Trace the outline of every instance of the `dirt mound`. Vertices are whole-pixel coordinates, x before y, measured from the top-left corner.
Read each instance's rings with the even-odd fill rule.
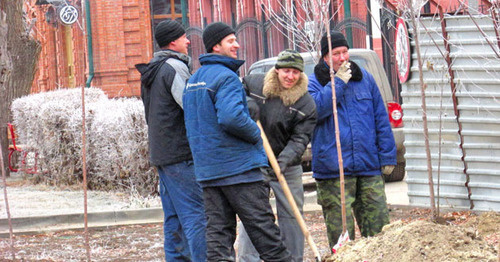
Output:
[[[498,235],[500,226],[500,214],[489,211],[459,226],[453,224],[441,225],[425,220],[420,220],[407,223],[397,221],[386,226],[380,234],[370,238],[364,238],[350,242],[340,249],[337,254],[325,259],[326,262],[339,261],[410,261],[414,262],[425,261],[497,261],[497,253],[494,242],[498,242]],[[495,241],[484,241],[484,237],[490,237],[495,234]]]

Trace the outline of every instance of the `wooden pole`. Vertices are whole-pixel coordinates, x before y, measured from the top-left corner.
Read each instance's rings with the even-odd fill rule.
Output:
[[[305,237],[307,242],[311,248],[315,257],[317,262],[321,261],[321,257],[318,250],[316,245],[313,240],[311,235],[299,210],[291,192],[284,176],[281,172],[278,162],[267,138],[267,137],[259,120],[257,124],[261,132],[261,136],[263,141],[264,148],[268,157],[270,163],[277,178],[292,209],[295,217]]]
[[[89,240],[88,222],[87,199],[87,187],[86,152],[86,128],[85,105],[85,87],[83,86],[81,87],[82,111],[82,159],[83,181],[84,203],[84,233],[86,253],[88,261],[91,261],[91,256]]]
[[[334,123],[335,129],[335,136],[339,167],[340,179],[341,203],[342,225],[342,236],[344,236],[347,230],[346,214],[345,191],[344,170],[343,165],[343,161],[341,147],[339,125],[338,121],[337,102],[335,89],[334,72],[332,65],[333,63],[331,55],[329,57],[330,76],[332,92],[333,114]],[[326,22],[325,25],[327,31],[328,47],[329,53],[330,55],[332,50],[331,41],[330,27],[328,22]]]

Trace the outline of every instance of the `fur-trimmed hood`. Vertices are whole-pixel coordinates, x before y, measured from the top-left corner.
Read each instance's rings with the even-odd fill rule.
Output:
[[[307,85],[308,87],[308,77],[301,71],[300,77],[296,85],[288,89],[283,87],[279,81],[278,76],[274,67],[269,70],[264,79],[263,94],[266,98],[276,97],[280,97],[280,98],[285,106],[289,106],[293,104],[299,100],[302,96],[308,92]]]

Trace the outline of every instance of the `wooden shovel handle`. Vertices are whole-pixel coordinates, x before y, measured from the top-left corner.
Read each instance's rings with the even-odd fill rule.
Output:
[[[260,122],[261,121],[257,121],[257,124],[261,132],[261,136],[263,141],[263,145],[270,163],[275,174],[276,174],[277,178],[292,209],[295,217],[305,237],[307,242],[311,248],[316,258],[316,261],[321,261],[321,257],[318,250],[316,245],[313,240],[311,235],[299,210],[291,192],[289,188],[285,178],[281,171],[274,153],[270,145],[266,135]]]

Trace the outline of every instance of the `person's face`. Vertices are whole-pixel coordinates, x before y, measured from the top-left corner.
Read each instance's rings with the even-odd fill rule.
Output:
[[[284,88],[288,89],[296,85],[296,84],[299,80],[301,73],[301,71],[294,68],[278,68],[280,69],[275,69],[280,83]]]
[[[342,64],[345,61],[349,60],[349,56],[348,49],[346,46],[341,46],[333,49],[326,55],[325,55],[324,59],[327,64],[334,69],[335,72],[337,72],[339,68]],[[331,56],[333,64],[331,66],[329,57]]]
[[[238,50],[240,46],[236,40],[236,36],[234,34],[230,34],[223,39],[217,44],[213,47],[213,53],[230,57],[234,59],[238,58],[237,57],[237,50]]]
[[[188,53],[188,47],[190,43],[190,41],[186,36],[186,34],[183,34],[182,36],[175,40],[171,42],[169,48],[173,50],[187,55]]]

